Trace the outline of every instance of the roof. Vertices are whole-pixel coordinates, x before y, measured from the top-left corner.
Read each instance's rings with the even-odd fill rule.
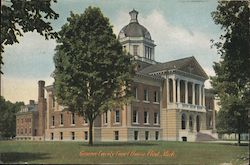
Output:
[[[137,22],[134,22],[130,23],[122,28],[121,32],[120,30],[119,36],[121,36],[120,34],[123,33],[124,33],[124,36],[127,37],[142,37],[146,38],[151,39],[151,36],[149,32],[145,27],[141,25]]]
[[[176,70],[178,70],[196,75],[197,75],[206,79],[208,79],[208,77],[207,75],[195,58],[192,56],[190,57],[184,58],[167,62],[163,63],[159,63],[154,65],[151,65],[140,71],[139,72],[139,73],[146,74],[151,74],[157,72],[162,72],[175,69]]]
[[[118,36],[119,38],[128,37],[143,37],[151,40],[151,36],[149,32],[145,27],[140,24],[139,23],[137,19],[138,12],[137,11],[133,9],[130,13],[129,11],[129,13],[131,17],[130,23],[122,28]]]

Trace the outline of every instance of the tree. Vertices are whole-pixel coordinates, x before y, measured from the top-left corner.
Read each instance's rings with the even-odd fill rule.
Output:
[[[51,5],[51,1],[56,2],[56,0],[3,0],[1,8],[1,38],[0,36],[1,45],[1,55],[4,52],[4,45],[11,45],[18,42],[17,36],[23,36],[23,33],[36,30],[40,35],[45,36],[46,39],[52,38],[52,39],[57,37],[57,33],[53,31],[53,29],[49,22],[44,21],[50,19],[57,19],[59,15],[52,10]],[[0,66],[3,64],[2,55],[0,56]],[[1,72],[1,66],[0,68],[0,74]]]
[[[221,57],[221,61],[217,63],[214,63],[214,68],[216,76],[212,77],[212,85],[214,88],[220,99],[221,109],[218,115],[218,131],[225,133],[238,133],[238,144],[240,144],[240,135],[247,132],[248,124],[247,116],[249,107],[250,107],[249,101],[250,99],[249,95],[250,83],[250,54],[249,56],[250,48],[250,44],[249,37],[250,39],[249,28],[249,1],[219,1],[218,5],[217,10],[212,13],[212,16],[216,24],[221,25],[221,29],[225,32],[220,36],[220,41],[213,44],[217,47],[218,53]]]
[[[0,137],[14,137],[16,134],[16,114],[20,109],[21,105],[25,105],[24,104],[23,102],[10,103],[12,102],[7,101],[2,97],[0,97],[0,117],[1,115],[0,122]]]
[[[121,45],[116,37],[113,33],[112,27],[109,22],[108,18],[104,17],[99,8],[93,7],[88,7],[82,15],[71,13],[70,17],[66,20],[69,22],[64,25],[59,33],[60,37],[57,41],[56,53],[54,57],[55,67],[55,92],[58,102],[62,105],[67,106],[69,111],[76,112],[89,122],[89,144],[93,146],[93,139],[92,135],[93,123],[97,116],[115,107],[120,108],[122,107],[131,94],[130,89],[131,81],[132,83],[133,67],[132,56],[124,53]]]

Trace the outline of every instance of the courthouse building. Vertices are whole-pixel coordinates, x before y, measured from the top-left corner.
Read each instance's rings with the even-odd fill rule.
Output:
[[[162,63],[155,61],[155,44],[148,30],[137,21],[138,12],[134,10],[129,13],[131,18],[129,24],[123,27],[119,33],[118,38],[122,45],[124,50],[135,56],[138,65],[136,74],[134,78],[133,85],[134,100],[122,109],[113,109],[97,117],[94,123],[94,141],[125,141],[148,140],[185,141],[192,141],[211,140],[217,138],[215,131],[215,119],[213,94],[208,90],[204,88],[204,82],[209,78],[194,56]],[[56,140],[71,141],[69,140],[87,141],[89,137],[88,130],[88,122],[76,113],[72,113],[56,102],[53,85],[45,87],[45,82],[39,80],[38,101],[36,111],[38,117],[35,119],[36,113],[31,117],[35,124],[30,134],[24,134],[19,125],[20,119],[29,114],[21,112],[17,114],[17,138],[28,136],[32,139]],[[45,96],[45,89],[46,91],[46,99]]]

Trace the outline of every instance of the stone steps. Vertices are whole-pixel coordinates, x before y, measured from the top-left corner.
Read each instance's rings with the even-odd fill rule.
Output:
[[[217,140],[217,139],[210,135],[205,133],[199,133],[201,132],[197,133],[196,137],[196,141],[213,141]]]

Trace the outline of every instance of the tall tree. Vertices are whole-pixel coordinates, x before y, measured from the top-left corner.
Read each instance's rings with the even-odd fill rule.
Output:
[[[120,108],[124,105],[123,103],[129,98],[130,90],[130,85],[132,81],[133,67],[132,56],[124,53],[121,45],[113,32],[112,27],[109,22],[109,19],[103,15],[99,8],[93,7],[88,7],[83,14],[71,14],[67,20],[68,22],[64,25],[59,33],[60,37],[57,41],[56,53],[54,57],[55,67],[55,92],[57,99],[60,104],[68,107],[71,112],[76,112],[89,122],[89,144],[93,146],[93,138],[92,133],[93,127],[93,123],[97,116],[115,107]]]
[[[220,99],[221,109],[218,115],[218,130],[224,133],[238,133],[238,144],[240,144],[240,135],[247,132],[248,124],[247,116],[249,107],[250,107],[249,101],[250,99],[249,95],[250,83],[250,66],[249,68],[250,60],[250,46],[249,19],[249,1],[219,1],[218,4],[217,10],[212,13],[213,18],[215,23],[221,26],[223,33],[220,37],[220,41],[213,44],[217,47],[218,52],[221,57],[221,61],[214,64],[214,68],[216,76],[212,77],[212,85],[217,93]]]
[[[39,34],[45,36],[46,39],[53,38],[57,38],[57,33],[53,31],[53,29],[48,19],[57,19],[59,15],[51,9],[51,2],[56,2],[56,0],[4,0],[1,3],[1,35],[0,39],[1,43],[0,53],[0,74],[1,72],[1,65],[3,64],[2,55],[4,51],[4,45],[11,45],[18,42],[17,36],[23,36],[23,33],[36,30]]]
[[[0,117],[1,115],[0,122],[0,136],[5,137],[14,137],[16,134],[16,114],[20,109],[21,106],[25,104],[22,102],[10,103],[12,102],[7,101],[2,97],[0,95]]]

